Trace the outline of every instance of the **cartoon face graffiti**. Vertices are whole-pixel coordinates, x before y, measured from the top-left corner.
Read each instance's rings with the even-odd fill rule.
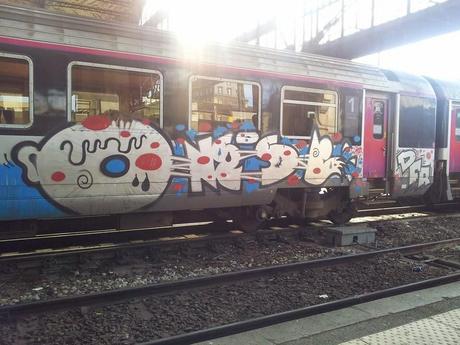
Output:
[[[15,150],[16,161],[23,166],[23,177],[31,184],[39,185],[46,195],[62,207],[78,214],[97,214],[127,212],[138,209],[151,203],[158,199],[167,187],[172,167],[172,150],[164,136],[155,129],[138,121],[127,122],[111,120],[103,116],[92,116],[83,122],[64,129],[48,139],[44,139],[38,144],[30,142],[21,143]]]
[[[305,181],[313,185],[320,185],[328,178],[332,176],[342,176],[342,169],[345,164],[345,162],[342,157],[338,157],[332,156],[333,150],[333,143],[329,137],[325,137],[319,138],[319,131],[315,128],[312,135],[307,167],[305,173]]]

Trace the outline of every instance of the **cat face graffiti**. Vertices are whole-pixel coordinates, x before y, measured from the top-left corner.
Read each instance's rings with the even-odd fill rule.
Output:
[[[37,144],[29,142],[23,143],[16,150],[16,160],[24,167],[24,175],[31,184],[39,185],[48,196],[61,206],[76,213],[85,214],[96,214],[126,212],[138,209],[151,203],[161,196],[167,186],[172,166],[172,150],[167,140],[155,129],[138,121],[126,122],[116,122],[102,116],[92,116],[81,124],[77,124],[62,130],[49,139]]]
[[[333,143],[329,137],[325,137],[319,138],[319,131],[315,128],[312,134],[310,150],[308,160],[308,164],[305,171],[305,181],[310,184],[315,185],[321,185],[328,178],[332,176],[343,176],[342,169],[345,163],[342,157],[336,157],[332,156],[333,150]]]

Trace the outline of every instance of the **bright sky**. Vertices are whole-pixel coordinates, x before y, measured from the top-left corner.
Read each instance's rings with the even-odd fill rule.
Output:
[[[147,0],[144,10],[145,20],[152,14],[160,10],[170,13],[165,29],[177,32],[187,52],[198,52],[205,43],[211,41],[228,42],[243,33],[247,32],[276,15],[278,26],[277,38],[273,33],[260,37],[260,44],[266,46],[282,48],[295,42],[299,50],[303,37],[302,30],[305,30],[305,39],[315,33],[317,27],[321,28],[330,20],[341,13],[341,1],[335,1],[332,6],[326,6],[319,16],[313,11],[311,16],[303,17],[304,11],[314,10],[319,2],[330,3],[330,0],[192,0]],[[445,79],[460,79],[460,68],[458,68],[458,52],[460,44],[460,31],[415,43],[358,59],[358,61],[375,65],[385,68],[398,70]],[[345,35],[370,27],[371,0],[345,0],[346,13],[345,22]],[[405,15],[407,8],[407,0],[375,0],[375,25]],[[411,13],[447,0],[411,0]],[[326,35],[325,40],[337,38],[340,34],[340,25],[335,25]]]
[[[460,48],[460,31],[435,37],[408,45],[396,48],[379,53],[357,59],[357,61],[375,65],[388,69],[394,69],[421,75],[425,75],[442,79],[451,80],[460,80],[459,56]]]

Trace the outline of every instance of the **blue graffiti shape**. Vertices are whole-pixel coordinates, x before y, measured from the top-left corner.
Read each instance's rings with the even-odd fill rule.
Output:
[[[185,129],[185,125],[181,124],[177,124],[179,125],[176,125],[176,130],[179,131],[184,131]]]
[[[186,195],[188,191],[188,178],[176,177],[172,179],[172,183],[171,184],[172,188],[175,192],[176,196],[179,196]]]
[[[22,178],[22,169],[16,166],[12,166],[8,167],[0,165],[0,220],[17,219],[47,218],[58,217],[63,217],[66,215],[49,202],[41,195],[37,189],[26,185]]]
[[[246,120],[241,124],[240,128],[240,132],[241,131],[255,132],[257,130],[252,121]]]
[[[215,128],[212,135],[214,139],[218,138],[224,135],[229,131],[228,128],[221,126],[217,126],[219,127]]]
[[[196,137],[196,136],[198,133],[195,129],[191,129],[187,131],[186,130],[186,134],[188,138],[192,141],[194,141]]]
[[[101,163],[100,168],[101,172],[105,175],[109,177],[114,177],[112,178],[120,177],[124,175],[129,171],[130,163],[128,158],[122,155],[114,155],[106,157]]]

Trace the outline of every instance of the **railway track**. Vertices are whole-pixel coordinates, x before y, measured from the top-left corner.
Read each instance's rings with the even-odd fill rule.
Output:
[[[379,256],[392,253],[397,253],[405,255],[412,255],[443,246],[455,245],[460,243],[460,238],[412,245],[341,256],[292,263],[244,270],[190,279],[161,283],[152,284],[140,287],[121,289],[83,295],[63,297],[36,302],[0,306],[0,315],[10,317],[16,317],[32,313],[57,311],[69,308],[116,303],[128,299],[154,295],[173,294],[185,290],[196,289],[254,279],[264,276],[315,268],[325,267],[366,260]]]
[[[239,240],[252,235],[236,230],[231,230],[231,223],[216,225],[212,223],[197,224],[172,227],[126,230],[103,229],[103,230],[48,234],[27,238],[0,240],[0,266],[24,261],[39,260],[53,260],[70,255],[79,256],[94,253],[110,253],[143,249],[155,251],[162,246],[172,246],[184,244],[202,246],[212,242]],[[382,209],[368,209],[359,211],[358,216],[352,224],[370,223],[383,220],[378,218],[368,219],[382,214],[392,215],[399,219],[406,217],[412,219],[423,217],[436,217],[436,213],[428,212],[417,214],[412,213],[422,211],[422,205],[406,206],[386,207]],[[308,233],[332,225],[328,222],[315,222],[308,225],[290,224],[288,220],[275,222],[272,227],[261,230],[255,235],[259,238],[278,236],[296,238],[308,237]],[[448,209],[442,209],[443,216],[458,204],[451,204]]]

